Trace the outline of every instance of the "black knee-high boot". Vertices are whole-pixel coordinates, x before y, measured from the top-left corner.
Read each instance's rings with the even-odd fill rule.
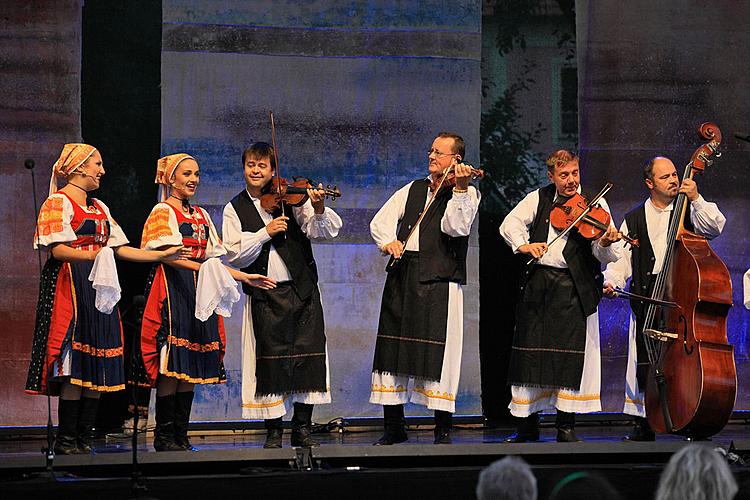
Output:
[[[81,404],[81,400],[66,400],[59,397],[58,406],[58,430],[55,441],[54,448],[55,454],[66,455],[79,453],[77,442],[77,428],[80,412]]]
[[[274,419],[268,419],[264,420],[264,425],[267,431],[265,445],[264,443],[264,448],[269,449],[273,449],[282,448],[283,425],[282,416]]]
[[[95,437],[95,424],[99,402],[98,398],[81,397],[81,408],[77,425],[77,442],[80,453],[91,453],[93,450],[92,443]]]
[[[583,441],[575,434],[575,413],[571,413],[557,410],[556,420],[557,434],[557,442],[578,442]]]
[[[452,440],[450,434],[452,426],[452,413],[447,411],[435,410],[434,413],[435,426],[434,433],[434,444],[451,444]]]
[[[538,412],[532,414],[527,417],[517,417],[517,428],[516,432],[505,439],[505,442],[512,443],[534,442],[539,440],[539,426],[540,418]]]
[[[177,392],[175,396],[175,406],[174,429],[175,443],[183,449],[190,451],[198,451],[198,449],[192,446],[188,438],[188,432],[190,416],[194,395],[193,391]]]
[[[397,405],[383,405],[384,417],[384,425],[385,431],[382,437],[372,445],[376,446],[397,444],[406,441],[408,438],[405,429],[405,424],[404,407],[401,403]]]
[[[321,445],[311,437],[311,422],[314,405],[296,402],[294,405],[294,412],[292,420],[291,446],[295,447],[313,447]]]
[[[173,394],[165,396],[156,396],[155,412],[156,426],[154,432],[154,447],[156,451],[180,451],[184,449],[175,442],[175,433],[174,424],[176,395]]]

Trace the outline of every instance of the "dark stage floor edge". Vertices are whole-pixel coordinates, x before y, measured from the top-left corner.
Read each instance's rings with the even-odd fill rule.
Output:
[[[600,472],[627,498],[642,500],[653,497],[659,475],[672,453],[689,443],[677,436],[659,436],[655,442],[637,443],[623,442],[620,437],[629,430],[627,426],[579,426],[578,432],[586,441],[579,443],[556,443],[554,427],[543,426],[541,443],[507,444],[501,440],[512,430],[508,428],[489,429],[474,425],[461,425],[454,432],[452,445],[432,445],[432,431],[422,426],[409,432],[409,441],[399,445],[376,447],[370,444],[379,437],[379,432],[372,429],[316,434],[322,445],[312,449],[290,448],[286,431],[283,449],[267,450],[262,448],[264,435],[258,431],[226,432],[191,432],[191,439],[199,452],[153,452],[151,436],[140,438],[138,448],[138,481],[133,481],[132,450],[129,440],[108,438],[97,442],[97,454],[55,457],[53,476],[45,473],[45,458],[40,452],[45,440],[37,438],[0,439],[0,490],[2,498],[104,498],[111,500],[138,497],[142,498],[181,499],[197,498],[217,500],[228,495],[249,498],[297,499],[338,498],[368,499],[473,498],[477,477],[482,468],[493,461],[508,455],[521,455],[532,467],[539,485],[540,499],[545,499],[556,483],[570,473],[583,470]],[[745,422],[732,424],[706,444],[721,448],[740,461],[731,466],[740,483],[750,481],[750,468],[741,464],[743,458],[750,458],[750,429]]]

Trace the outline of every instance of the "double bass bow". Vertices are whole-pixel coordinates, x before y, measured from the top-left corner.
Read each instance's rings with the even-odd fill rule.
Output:
[[[667,246],[661,272],[656,276],[650,302],[646,307],[641,334],[644,338],[650,370],[645,396],[646,413],[650,425],[656,432],[679,434],[695,439],[707,438],[719,432],[726,424],[733,410],[736,393],[736,370],[732,346],[728,343],[726,325],[728,311],[732,304],[731,280],[727,267],[713,251],[704,237],[687,230],[684,226],[687,203],[687,196],[681,192],[675,199],[667,236]],[[685,169],[683,179],[692,179],[695,173],[701,173],[720,155],[717,150],[721,142],[721,132],[714,123],[703,123],[699,129],[700,136],[709,141],[697,149]],[[677,307],[665,307],[657,301],[673,302]]]

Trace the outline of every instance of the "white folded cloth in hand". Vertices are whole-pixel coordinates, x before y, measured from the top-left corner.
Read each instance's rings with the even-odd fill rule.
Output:
[[[241,298],[235,281],[218,258],[211,258],[201,264],[196,285],[196,302],[195,317],[201,321],[206,321],[213,313],[230,318],[232,305]]]
[[[105,314],[110,314],[121,298],[121,289],[118,278],[113,249],[110,247],[104,247],[98,252],[88,278],[96,292],[95,306],[97,310]]]

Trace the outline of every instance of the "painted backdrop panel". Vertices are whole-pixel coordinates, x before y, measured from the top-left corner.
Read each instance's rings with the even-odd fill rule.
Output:
[[[246,146],[258,140],[270,141],[269,109],[275,113],[281,174],[285,176],[302,175],[339,186],[344,196],[334,205],[345,221],[341,235],[336,242],[314,245],[325,312],[331,367],[333,404],[316,409],[316,421],[339,416],[379,416],[380,408],[368,403],[370,371],[386,262],[369,238],[368,224],[375,212],[398,187],[427,173],[427,152],[436,133],[447,129],[465,136],[468,160],[477,163],[480,103],[480,4],[477,0],[410,2],[354,2],[338,0],[305,2],[255,2],[227,1],[217,4],[195,1],[165,1],[163,12],[162,107],[162,153],[186,150],[199,160],[203,173],[197,201],[208,207],[219,225],[222,206],[243,188],[241,153]],[[236,307],[228,326],[227,386],[198,388],[193,415],[198,420],[240,419],[240,307]],[[470,249],[470,282],[465,290],[465,343],[458,413],[479,414],[477,246]],[[406,410],[419,415],[418,408]]]

